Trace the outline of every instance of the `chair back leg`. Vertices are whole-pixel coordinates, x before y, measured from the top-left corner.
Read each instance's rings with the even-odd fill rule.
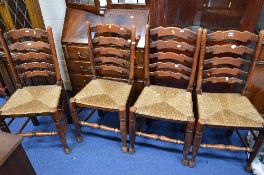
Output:
[[[39,121],[38,121],[37,117],[33,117],[32,116],[31,121],[34,126],[38,126],[39,125]]]

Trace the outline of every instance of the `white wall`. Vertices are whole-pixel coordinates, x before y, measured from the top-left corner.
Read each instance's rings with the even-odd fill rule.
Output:
[[[63,27],[65,14],[66,8],[65,0],[39,0],[40,5],[44,21],[46,27],[51,26],[53,29],[54,38],[56,46],[57,53],[59,61],[60,68],[62,76],[66,89],[70,89],[70,83],[65,60],[63,54],[61,43],[61,38]]]

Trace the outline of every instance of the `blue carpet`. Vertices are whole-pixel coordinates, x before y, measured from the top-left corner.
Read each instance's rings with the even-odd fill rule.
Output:
[[[198,155],[196,168],[191,169],[181,165],[182,151],[182,146],[178,145],[145,139],[137,137],[136,142],[136,151],[134,155],[126,154],[121,153],[120,140],[119,134],[100,131],[88,128],[82,128],[84,141],[80,144],[76,143],[74,135],[75,131],[73,125],[68,125],[67,138],[67,142],[73,152],[69,155],[64,154],[61,144],[58,137],[25,138],[22,144],[32,164],[38,175],[68,175],[72,174],[85,175],[89,174],[108,175],[122,175],[126,174],[133,175],[157,175],[188,175],[238,175],[249,174],[245,172],[246,161],[247,159],[246,153],[236,152],[227,152],[205,149],[201,148]],[[180,125],[163,122],[154,121],[145,131],[150,133],[154,132],[175,138],[183,138],[182,129],[183,127]],[[213,143],[220,143],[241,145],[238,137],[234,133],[230,140],[224,138],[224,130],[206,129],[206,134],[203,141]],[[29,123],[24,131],[48,131],[54,129],[54,125],[50,117],[38,117],[40,125],[36,127]],[[115,123],[117,120],[117,114],[113,113],[106,113],[103,123]],[[16,132],[18,127],[24,119],[16,119],[10,128],[12,132]],[[96,112],[91,120],[98,122],[99,118]],[[4,103],[4,99],[0,99],[0,105]],[[88,110],[82,113],[82,116],[86,114]],[[246,135],[246,131],[242,134]]]

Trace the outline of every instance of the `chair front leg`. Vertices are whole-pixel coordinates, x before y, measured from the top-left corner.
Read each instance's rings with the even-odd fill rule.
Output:
[[[75,99],[73,98],[71,98],[70,101],[70,107],[72,120],[75,126],[76,132],[76,139],[78,143],[81,143],[83,140],[81,135],[79,122],[78,117],[78,116],[75,103]]]
[[[250,153],[250,155],[247,165],[246,170],[249,172],[253,171],[252,170],[251,165],[253,161],[259,152],[261,148],[262,144],[264,140],[264,129],[263,129],[259,131],[259,134],[255,143],[253,147],[253,151],[254,152]]]
[[[136,130],[135,132],[136,124],[136,116],[135,111],[136,113],[136,109],[135,107],[131,107],[129,111],[129,138],[130,142],[129,153],[132,154],[135,152],[135,147],[134,149],[135,142],[135,138],[136,138],[135,134]]]
[[[71,151],[67,144],[66,137],[66,130],[67,130],[66,126],[67,126],[65,122],[64,128],[61,123],[62,116],[63,114],[59,111],[58,110],[52,114],[55,124],[57,130],[61,141],[64,147],[64,152],[67,154],[69,154]]]
[[[122,146],[122,152],[125,153],[127,152],[127,147],[126,143],[127,137],[126,116],[126,108],[123,106],[122,105],[119,109],[119,113],[120,127],[121,138]]]
[[[199,119],[196,127],[196,132],[193,145],[192,150],[192,158],[193,159],[189,160],[188,166],[191,168],[195,166],[195,161],[199,148],[201,143],[202,137],[204,131],[205,125],[205,120],[201,119]]]
[[[189,161],[188,159],[188,155],[190,151],[191,144],[193,139],[193,133],[195,125],[195,119],[194,117],[190,117],[189,119],[188,117],[188,121],[186,130],[185,135],[185,139],[183,151],[183,156],[182,163],[184,166],[188,166]]]

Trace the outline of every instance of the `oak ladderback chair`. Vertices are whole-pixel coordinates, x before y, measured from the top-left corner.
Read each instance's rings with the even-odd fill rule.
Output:
[[[79,121],[77,112],[78,108],[89,108],[106,111],[117,112],[119,113],[120,127],[122,146],[122,152],[127,152],[126,141],[127,136],[126,117],[128,102],[132,87],[134,76],[134,64],[136,40],[135,37],[136,30],[134,26],[132,26],[131,30],[125,27],[112,24],[107,24],[105,25],[101,24],[91,27],[89,23],[87,23],[88,46],[89,48],[91,67],[91,71],[94,79],[74,97],[71,100],[71,108],[72,118],[76,128],[77,143],[82,141],[79,125],[84,126],[88,126],[99,129],[113,131],[119,131],[119,129],[110,127],[103,125],[94,124],[87,122],[88,118],[83,121]]]
[[[17,134],[27,137],[38,136],[48,136],[59,135],[65,152],[70,154],[70,150],[66,143],[66,129],[67,123],[65,119],[64,111],[67,105],[66,98],[66,94],[64,90],[59,68],[52,31],[51,27],[48,27],[46,31],[39,29],[27,29],[27,28],[16,30],[12,30],[4,34],[1,31],[0,38],[1,44],[5,53],[6,57],[17,91],[11,96],[0,110],[0,116],[3,118],[11,118],[11,122],[15,117],[28,117],[28,118]],[[21,133],[30,119],[39,116],[44,116],[46,115],[51,115],[54,120],[57,132],[43,132]],[[43,83],[43,85],[36,84],[38,81]]]
[[[200,47],[202,30],[200,27],[196,33],[188,29],[182,29],[175,27],[168,27],[166,28],[160,27],[150,30],[149,26],[147,26],[146,36],[145,40],[146,44],[145,53],[145,87],[136,101],[133,107],[130,108],[129,119],[130,145],[129,153],[134,153],[135,136],[142,136],[146,138],[180,144],[184,144],[183,158],[182,163],[187,166],[188,163],[187,156],[190,150],[195,122],[193,110],[192,93]],[[185,141],[173,139],[168,137],[145,133],[136,131],[136,118],[142,117],[168,121],[173,122],[183,123],[187,124],[185,139]],[[161,80],[171,83],[165,83]],[[181,83],[183,86],[178,87]]]
[[[203,30],[199,66],[197,85],[197,100],[198,120],[192,153],[192,159],[189,163],[192,168],[195,164],[195,160],[199,147],[212,148],[212,149],[236,151],[246,151],[250,152],[250,157],[248,162],[247,169],[249,170],[250,166],[258,151],[263,140],[263,119],[258,112],[250,102],[246,96],[247,94],[249,81],[261,49],[261,42],[264,36],[264,31],[260,32],[259,36],[248,32],[243,32],[231,30],[227,31],[218,31],[207,35],[207,30]],[[239,147],[231,145],[222,145],[200,144],[202,136],[205,126],[217,128],[226,128],[232,131],[234,128],[245,147]],[[237,129],[252,129],[261,130],[257,142],[252,150],[243,139]],[[220,93],[208,92],[202,92],[202,90],[209,82],[215,86],[218,84],[233,84],[229,87],[241,87],[239,88],[233,88],[235,92],[224,92]],[[238,89],[241,93],[237,92]]]

